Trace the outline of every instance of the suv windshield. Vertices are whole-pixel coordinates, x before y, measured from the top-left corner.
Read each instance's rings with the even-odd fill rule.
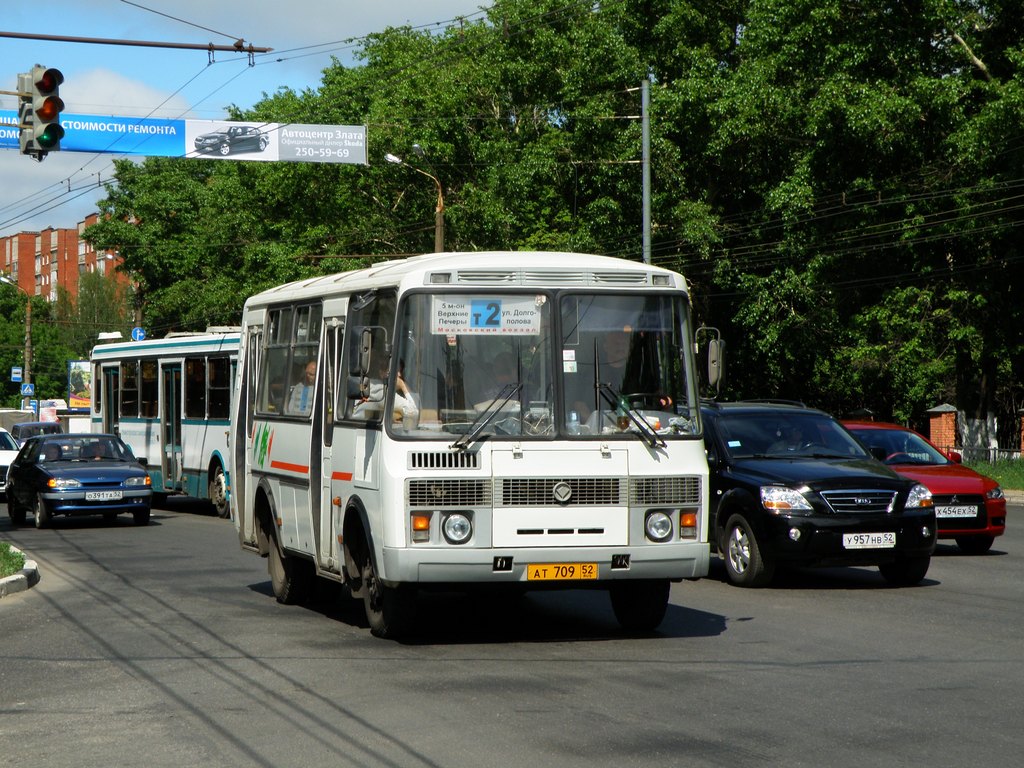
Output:
[[[730,456],[734,458],[807,456],[812,457],[870,458],[862,446],[833,419],[821,413],[795,411],[773,412],[722,413],[718,423],[722,439]]]

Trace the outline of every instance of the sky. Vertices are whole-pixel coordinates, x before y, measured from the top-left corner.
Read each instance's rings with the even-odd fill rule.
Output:
[[[351,40],[396,25],[441,31],[460,17],[475,21],[482,19],[492,0],[302,0],[298,2],[259,0],[51,0],[36,4],[6,2],[0,21],[0,32],[205,45],[232,45],[237,40],[274,51],[255,55],[255,66],[249,66],[247,55],[216,51],[211,65],[208,51],[20,39],[0,36],[0,90],[16,90],[18,72],[28,72],[35,63],[59,69],[65,78],[59,92],[68,114],[136,116],[214,120],[224,119],[229,104],[246,109],[284,86],[298,92],[319,87],[322,72],[335,57],[348,66],[358,63],[351,57],[359,43]],[[75,228],[105,195],[101,183],[111,180],[115,155],[59,151],[38,162],[14,150],[0,149],[0,237],[48,228]],[[0,109],[17,111],[18,97],[0,94]]]

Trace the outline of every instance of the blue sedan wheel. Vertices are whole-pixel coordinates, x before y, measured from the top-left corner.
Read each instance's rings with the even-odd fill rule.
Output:
[[[50,515],[40,495],[37,495],[35,501],[33,509],[35,521],[35,528],[40,529],[47,527],[50,521]]]

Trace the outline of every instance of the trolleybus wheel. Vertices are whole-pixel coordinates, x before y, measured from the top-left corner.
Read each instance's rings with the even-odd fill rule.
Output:
[[[227,485],[225,472],[222,467],[218,465],[215,470],[208,484],[208,496],[218,517],[227,519],[230,515],[230,511],[227,496]]]

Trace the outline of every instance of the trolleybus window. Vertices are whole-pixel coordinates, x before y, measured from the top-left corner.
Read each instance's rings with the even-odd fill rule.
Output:
[[[126,418],[134,418],[138,416],[139,394],[138,371],[138,360],[125,360],[120,363],[120,416]]]

